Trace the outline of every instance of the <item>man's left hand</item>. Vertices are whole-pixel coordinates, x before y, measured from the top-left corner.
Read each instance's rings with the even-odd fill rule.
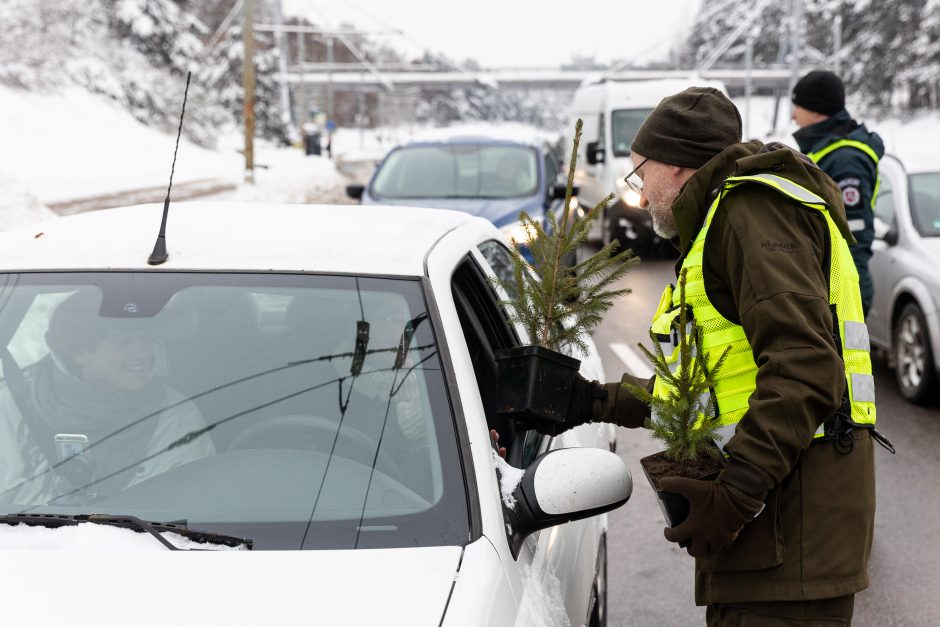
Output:
[[[675,527],[665,529],[664,534],[667,540],[674,542],[689,540],[687,551],[692,557],[700,557],[722,550],[732,543],[745,525],[753,519],[763,508],[763,502],[735,487],[719,480],[708,481],[678,477],[667,477],[660,481],[659,489],[684,496],[690,502],[690,511],[687,519]]]

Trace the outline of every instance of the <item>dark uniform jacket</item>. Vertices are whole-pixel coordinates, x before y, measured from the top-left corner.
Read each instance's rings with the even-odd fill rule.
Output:
[[[855,593],[868,586],[867,564],[872,540],[875,497],[873,446],[866,430],[859,430],[851,454],[839,454],[831,443],[814,440],[815,429],[838,408],[845,385],[845,370],[835,344],[828,295],[829,236],[825,219],[816,211],[803,207],[764,185],[741,185],[727,195],[717,211],[705,243],[703,258],[704,280],[709,299],[725,317],[741,324],[750,342],[759,371],[748,410],[724,450],[732,457],[756,469],[770,487],[764,511],[743,529],[733,544],[723,551],[696,560],[696,600],[697,604],[822,599]],[[678,243],[682,257],[688,252],[719,187],[727,176],[769,172],[788,178],[824,197],[844,237],[851,241],[839,189],[825,174],[794,151],[778,145],[766,146],[758,142],[732,145],[700,169],[686,183],[672,207],[678,227]],[[595,419],[631,427],[639,426],[650,411],[618,383],[607,383],[608,401],[595,403]],[[652,382],[623,375],[624,380],[651,388]]]
[[[857,244],[849,246],[860,275],[860,286],[864,310],[867,316],[874,290],[868,268],[874,231],[871,203],[877,181],[877,167],[869,155],[853,147],[842,147],[831,152],[819,161],[818,166],[834,180],[841,190],[847,217]],[[859,141],[871,147],[880,159],[884,153],[884,145],[880,136],[858,123],[844,109],[828,119],[798,130],[793,135],[803,153],[817,152],[837,141],[847,139]]]

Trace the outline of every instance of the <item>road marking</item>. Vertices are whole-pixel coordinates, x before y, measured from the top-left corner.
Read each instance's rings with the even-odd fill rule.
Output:
[[[621,343],[612,343],[608,345],[614,353],[627,367],[629,373],[642,378],[649,378],[653,376],[654,372],[649,364],[634,350],[625,344]]]

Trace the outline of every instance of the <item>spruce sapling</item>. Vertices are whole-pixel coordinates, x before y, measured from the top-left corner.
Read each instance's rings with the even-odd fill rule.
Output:
[[[613,288],[614,284],[640,261],[629,248],[618,252],[619,242],[613,241],[582,261],[577,262],[577,252],[588,236],[591,226],[613,197],[612,193],[586,213],[571,207],[573,183],[578,149],[583,125],[579,118],[576,125],[568,172],[563,214],[560,220],[552,212],[548,212],[546,229],[523,210],[518,217],[526,231],[532,235],[528,245],[533,257],[532,265],[528,264],[516,247],[511,250],[513,275],[511,279],[493,279],[494,283],[501,286],[511,297],[502,302],[512,320],[524,326],[533,344],[557,351],[568,344],[587,352],[585,338],[599,323],[617,298],[630,292],[629,288]]]
[[[709,418],[715,415],[716,404],[712,394],[707,394],[714,385],[714,377],[726,358],[730,346],[725,349],[711,368],[706,368],[708,357],[702,346],[702,333],[700,327],[689,318],[686,297],[686,268],[680,274],[678,285],[680,300],[679,314],[672,325],[679,342],[678,368],[673,373],[659,343],[651,330],[650,335],[655,353],[640,344],[640,348],[654,367],[656,376],[673,387],[666,398],[658,398],[645,389],[631,384],[625,385],[632,394],[650,406],[652,416],[646,419],[645,426],[651,430],[651,436],[665,444],[664,456],[675,461],[691,461],[706,456],[718,459],[722,454],[715,444],[719,422]],[[705,420],[699,421],[699,414],[706,416]],[[701,400],[707,395],[707,403]]]

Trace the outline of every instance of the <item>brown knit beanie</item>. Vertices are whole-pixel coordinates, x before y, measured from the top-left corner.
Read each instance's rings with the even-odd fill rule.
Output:
[[[677,94],[664,98],[650,114],[641,126],[632,142],[631,150],[660,162],[681,167],[699,168],[729,146],[742,140],[742,122],[737,107],[721,92],[715,88],[691,87]]]

